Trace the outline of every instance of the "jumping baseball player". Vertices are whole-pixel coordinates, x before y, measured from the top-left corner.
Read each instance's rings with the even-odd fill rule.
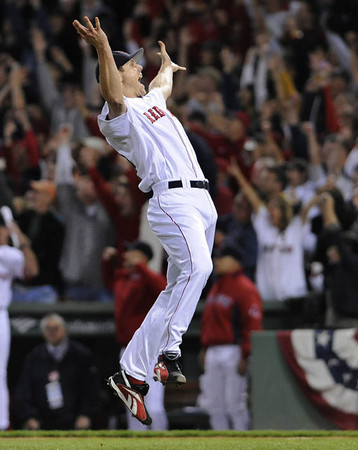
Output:
[[[143,68],[138,63],[144,54],[142,48],[131,55],[117,51],[112,53],[106,34],[101,29],[99,19],[95,17],[95,28],[86,16],[85,26],[75,19],[73,25],[84,40],[95,47],[99,61],[97,75],[103,97],[106,101],[98,120],[101,131],[111,146],[134,165],[141,180],[139,187],[144,192],[153,191],[153,197],[149,200],[148,219],[153,232],[157,235],[168,255],[167,287],[159,296],[140,327],[134,335],[120,361],[120,371],[108,379],[109,385],[136,418],[144,424],[151,424],[151,418],[144,404],[144,397],[149,389],[144,380],[152,368],[150,362],[159,354],[158,361],[154,368],[154,378],[163,383],[183,384],[187,381],[181,370],[180,361],[182,336],[187,330],[204,286],[212,270],[211,254],[217,214],[208,191],[208,184],[199,165],[193,148],[181,124],[166,107],[166,101],[172,92],[173,72],[186,69],[172,62],[163,42],[159,41],[161,64],[160,70],[149,86],[149,94],[141,82]]]
[[[0,214],[0,430],[6,430],[9,425],[9,400],[7,382],[7,369],[10,347],[10,323],[7,309],[12,299],[12,293],[11,286],[14,278],[30,278],[36,276],[39,272],[37,260],[31,248],[28,238],[23,234],[15,223],[11,223],[11,228],[6,225],[1,212]],[[19,248],[13,247],[9,245],[10,234],[16,238]]]

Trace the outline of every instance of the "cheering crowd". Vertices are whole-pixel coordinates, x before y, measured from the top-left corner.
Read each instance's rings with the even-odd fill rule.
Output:
[[[155,249],[152,268],[165,275],[166,258],[146,225],[146,210],[149,196],[138,189],[138,179],[132,165],[113,151],[100,132],[97,121],[103,102],[95,74],[97,59],[94,50],[78,37],[72,26],[72,19],[86,15],[92,20],[98,16],[113,48],[132,52],[144,47],[143,71],[144,81],[147,86],[159,70],[158,39],[163,41],[172,60],[188,69],[175,74],[173,92],[168,101],[168,108],[183,124],[210,186],[210,192],[219,216],[216,231],[213,256],[215,269],[202,296],[212,298],[216,289],[225,289],[219,278],[240,272],[245,276],[243,303],[252,301],[257,307],[257,320],[245,324],[252,329],[261,329],[261,302],[276,300],[285,303],[295,315],[295,326],[355,326],[358,309],[357,297],[358,239],[358,35],[355,31],[358,18],[358,6],[355,2],[283,0],[186,0],[88,1],[5,0],[1,6],[0,61],[0,205],[10,208],[23,238],[36,256],[38,268],[30,277],[16,278],[12,288],[12,300],[53,303],[67,300],[116,301],[114,266],[134,270],[137,262],[128,263],[128,251],[140,243]],[[206,327],[211,314],[205,310],[203,326],[203,345],[207,350],[217,344]],[[213,427],[225,427],[219,419],[213,417]],[[231,258],[227,268],[221,264],[225,256]],[[245,359],[250,350],[244,346]],[[244,410],[242,422],[247,422]]]

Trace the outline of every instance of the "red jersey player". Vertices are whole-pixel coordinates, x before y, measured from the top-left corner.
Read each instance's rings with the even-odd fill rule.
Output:
[[[249,418],[247,403],[247,362],[250,351],[250,331],[262,329],[262,301],[259,293],[253,282],[244,275],[241,263],[242,258],[239,249],[233,246],[225,246],[214,258],[214,268],[217,278],[209,293],[205,304],[202,321],[201,341],[205,350],[204,367],[204,373],[201,379],[202,397],[208,410],[212,429],[229,429],[244,430],[248,428]]]

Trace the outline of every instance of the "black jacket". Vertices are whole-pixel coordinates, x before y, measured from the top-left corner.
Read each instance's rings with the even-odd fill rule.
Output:
[[[91,352],[81,344],[70,340],[67,353],[61,361],[56,362],[47,349],[45,343],[41,344],[33,349],[26,357],[22,373],[17,386],[14,401],[14,416],[21,426],[28,419],[33,417],[39,420],[42,429],[73,429],[76,418],[80,415],[93,416],[99,405],[99,386],[96,369],[93,364]],[[49,383],[49,374],[59,372],[59,379],[63,394],[64,406],[57,409],[51,409],[48,404],[45,385]]]
[[[358,317],[358,266],[357,237],[355,242],[347,238],[348,236],[347,232],[342,231],[340,227],[333,227],[329,228],[325,228],[319,236],[316,253],[316,260],[322,262],[324,266],[325,284],[326,290],[330,293],[333,307],[338,314],[347,317]],[[340,257],[340,262],[336,264],[330,264],[327,255],[327,250],[333,246],[337,247]]]
[[[44,214],[40,214],[32,210],[27,210],[20,215],[17,220],[20,228],[30,239],[32,243],[32,248],[38,260],[40,271],[39,275],[23,284],[34,286],[49,284],[58,289],[60,289],[62,281],[59,265],[65,236],[65,225],[61,218],[56,214],[50,211]]]

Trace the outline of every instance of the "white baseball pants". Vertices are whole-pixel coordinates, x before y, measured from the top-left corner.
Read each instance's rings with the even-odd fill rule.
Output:
[[[213,430],[247,430],[249,425],[249,415],[247,403],[247,376],[240,376],[238,373],[238,365],[241,358],[241,348],[237,345],[228,344],[209,347],[206,351],[204,373],[200,380],[201,386],[201,394],[210,419],[210,425]]]
[[[148,219],[151,227],[163,246],[168,255],[167,287],[159,296],[140,327],[136,332],[128,345],[120,362],[123,369],[130,375],[139,380],[144,380],[152,368],[151,363],[153,359],[164,352],[172,352],[180,355],[180,345],[182,341],[182,336],[186,331],[192,319],[203,289],[212,271],[212,264],[211,253],[213,244],[217,214],[213,203],[207,190],[187,187],[172,189],[167,189],[167,182],[161,182],[159,188],[154,187],[154,196],[149,200]]]
[[[7,310],[0,310],[0,430],[6,430],[9,425],[9,398],[7,382],[7,370],[10,348],[10,327],[9,318]]]

